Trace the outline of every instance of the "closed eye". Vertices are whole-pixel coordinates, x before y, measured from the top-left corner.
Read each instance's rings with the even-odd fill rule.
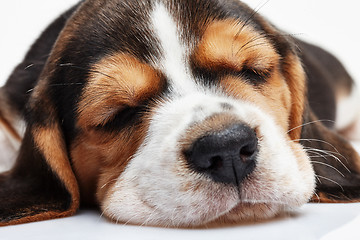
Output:
[[[124,128],[133,126],[140,122],[140,114],[144,111],[144,107],[142,106],[136,106],[134,107],[130,106],[126,106],[109,117],[103,122],[95,127],[97,130],[114,131],[121,130]]]
[[[211,85],[219,81],[223,77],[229,76],[233,76],[241,79],[253,85],[257,85],[260,84],[265,83],[267,79],[271,77],[272,68],[259,70],[245,66],[238,70],[232,67],[226,66],[223,65],[219,67],[215,67],[212,69],[203,68],[199,67],[194,64],[193,69],[194,74],[206,85]]]
[[[247,81],[252,84],[260,84],[266,82],[266,79],[270,77],[271,75],[271,70],[257,70],[252,68],[244,67],[243,68],[243,69],[237,73],[238,76],[245,79]]]

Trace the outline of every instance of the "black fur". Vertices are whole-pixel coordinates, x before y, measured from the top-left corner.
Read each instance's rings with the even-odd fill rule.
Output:
[[[19,160],[11,172],[0,175],[0,199],[2,200],[0,206],[0,224],[18,220],[24,217],[29,217],[50,211],[62,212],[67,210],[71,201],[71,196],[59,180],[56,174],[50,169],[41,153],[37,149],[34,143],[31,132],[27,131],[23,140],[29,144],[22,144],[19,154]]]

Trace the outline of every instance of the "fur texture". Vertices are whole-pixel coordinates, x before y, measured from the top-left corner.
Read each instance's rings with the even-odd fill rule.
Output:
[[[0,178],[0,225],[9,225],[73,215],[81,204],[85,206],[99,206],[104,215],[116,222],[144,225],[179,227],[198,226],[211,223],[237,222],[270,218],[299,207],[311,200],[323,202],[351,202],[360,200],[360,157],[344,137],[356,137],[360,114],[352,114],[342,119],[343,106],[349,108],[357,104],[353,81],[339,61],[322,49],[286,35],[241,2],[233,0],[154,0],[148,1],[88,0],[81,2],[65,13],[45,30],[22,62],[14,71],[0,93],[1,146],[5,149],[1,155]],[[195,166],[192,153],[203,139],[215,139],[216,154],[205,159],[204,166]],[[227,159],[234,146],[224,142],[241,141],[232,137],[248,139],[249,131],[255,136],[251,143],[245,141],[241,147],[235,146],[236,154]],[[226,168],[236,180],[227,181],[217,175]],[[251,171],[239,170],[241,165],[253,161]],[[204,155],[215,150],[206,148]]]

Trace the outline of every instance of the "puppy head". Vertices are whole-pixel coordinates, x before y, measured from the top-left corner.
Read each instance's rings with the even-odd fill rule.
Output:
[[[31,120],[18,162],[27,154],[29,141],[40,155],[33,160],[51,168],[51,175],[67,195],[58,201],[68,203],[56,211],[71,215],[79,204],[79,190],[82,202],[99,204],[105,216],[117,222],[166,226],[195,226],[215,222],[236,222],[244,220],[268,218],[308,202],[315,190],[315,175],[308,156],[299,142],[305,103],[305,76],[299,59],[290,40],[246,6],[236,1],[199,1],[187,3],[152,1],[147,2],[101,1],[85,1],[68,22],[57,42],[31,99],[30,112]],[[42,215],[38,218],[30,211],[26,221],[51,218],[57,215]],[[19,178],[23,164],[18,164],[9,179]],[[30,203],[29,209],[38,209],[41,203]]]
[[[238,4],[239,14],[237,18],[231,15],[220,18],[216,13],[198,13],[185,17],[183,13],[187,10],[194,10],[181,5],[169,5],[162,3],[155,3],[145,7],[141,22],[129,25],[146,25],[141,29],[130,29],[131,34],[143,36],[140,43],[149,40],[149,52],[143,53],[143,49],[125,50],[111,51],[91,65],[89,76],[78,102],[76,114],[78,133],[76,139],[72,144],[72,161],[82,189],[91,195],[94,191],[105,215],[116,221],[140,224],[183,226],[200,225],[214,220],[237,221],[249,218],[264,218],[273,216],[284,209],[300,206],[309,200],[314,190],[314,174],[308,158],[296,140],[299,134],[291,129],[301,124],[304,89],[304,82],[301,64],[289,45],[269,36],[280,34],[259,17],[251,16],[254,12]],[[291,91],[295,83],[300,92]],[[91,161],[91,170],[83,166]],[[287,49],[280,49],[279,44],[285,44]],[[299,99],[298,107],[293,101]],[[89,182],[97,183],[89,186]]]

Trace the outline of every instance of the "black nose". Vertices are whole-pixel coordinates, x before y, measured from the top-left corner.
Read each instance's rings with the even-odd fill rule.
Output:
[[[208,175],[216,182],[229,183],[236,184],[237,186],[254,170],[256,163],[257,148],[258,142],[255,131],[245,124],[235,124],[221,131],[204,136],[195,141],[191,148],[187,151],[185,151],[185,155],[191,168],[198,172]]]

